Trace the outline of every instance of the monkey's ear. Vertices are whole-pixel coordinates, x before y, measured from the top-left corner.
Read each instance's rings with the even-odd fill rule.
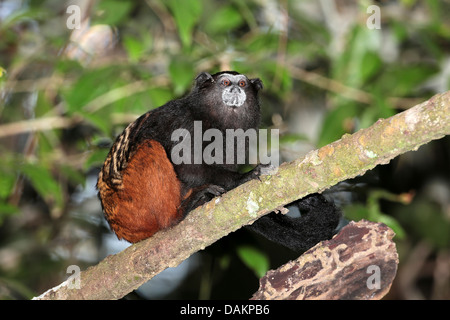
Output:
[[[197,88],[198,87],[202,87],[208,82],[214,83],[214,80],[212,76],[212,75],[206,72],[201,72],[195,79]]]
[[[253,78],[255,79],[250,79],[250,81],[256,90],[258,91],[262,89],[263,89],[263,85],[262,81],[258,78]]]

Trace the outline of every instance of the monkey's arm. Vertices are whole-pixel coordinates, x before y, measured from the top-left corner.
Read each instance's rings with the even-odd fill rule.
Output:
[[[213,198],[246,182],[256,178],[261,174],[261,169],[266,166],[259,165],[252,170],[244,174],[218,166],[214,166],[202,164],[194,165],[179,165],[174,167],[183,187],[182,193],[183,197],[181,204],[181,210],[184,216],[192,210],[201,205],[209,201]]]
[[[190,164],[188,165],[176,165],[175,170],[179,178],[188,189],[198,187],[207,184],[220,186],[227,191],[232,189],[252,179],[257,178],[260,174],[259,165],[253,170],[243,174],[236,171],[217,166],[202,164]]]

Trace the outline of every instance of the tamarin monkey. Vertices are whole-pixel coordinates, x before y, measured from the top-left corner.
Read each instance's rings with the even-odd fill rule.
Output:
[[[265,166],[259,165],[249,172],[240,174],[237,164],[225,164],[226,153],[223,152],[224,161],[220,164],[192,163],[175,164],[171,159],[172,149],[180,142],[171,140],[174,130],[182,128],[194,136],[194,121],[201,121],[203,133],[209,129],[218,129],[225,135],[227,129],[258,129],[261,117],[258,93],[264,86],[259,78],[251,79],[235,71],[224,71],[211,75],[203,71],[196,78],[192,91],[183,98],[173,100],[158,108],[149,111],[127,126],[115,141],[99,174],[97,185],[98,193],[106,219],[118,238],[134,243],[152,236],[159,230],[167,228],[179,222],[192,210],[219,195],[259,176]],[[301,210],[301,216],[294,218],[284,215],[272,213],[261,218],[252,224],[250,228],[272,240],[296,251],[305,250],[320,241],[331,237],[338,223],[340,215],[337,209],[318,194],[314,194],[293,203]],[[234,149],[235,153],[246,151]]]

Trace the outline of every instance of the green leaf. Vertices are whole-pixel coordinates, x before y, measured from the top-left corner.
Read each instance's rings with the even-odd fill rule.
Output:
[[[144,46],[142,41],[140,41],[134,37],[127,35],[126,34],[123,38],[123,44],[126,50],[131,61],[136,62],[140,59],[144,50]]]
[[[396,202],[402,202],[401,197],[395,194],[393,194],[385,190],[374,189],[369,192],[367,200],[365,205],[359,204],[355,204],[349,205],[344,208],[345,216],[349,219],[353,220],[358,221],[362,219],[366,219],[371,221],[380,222],[385,224],[393,230],[398,238],[401,239],[405,237],[405,231],[397,220],[393,217],[382,212],[380,208],[380,200],[383,199]]]
[[[73,168],[68,165],[62,165],[60,168],[62,174],[64,174],[64,176],[68,178],[68,180],[72,182],[74,184],[80,184],[84,186],[85,182],[85,175],[83,174],[79,171]]]
[[[354,204],[346,205],[343,209],[344,215],[347,219],[351,220],[358,221],[362,219],[369,219],[369,212],[368,208],[364,205],[359,203],[352,203]]]
[[[150,89],[148,92],[152,101],[152,103],[155,108],[161,106],[174,98],[173,96],[173,92],[170,90],[166,88],[153,88],[155,89]]]
[[[78,60],[66,59],[62,58],[55,61],[54,69],[63,76],[69,78],[73,76],[75,76],[83,72],[83,68]]]
[[[109,136],[111,132],[112,125],[111,120],[109,116],[106,116],[98,112],[96,113],[80,112],[84,119],[88,121],[107,136]]]
[[[267,255],[263,252],[253,247],[249,246],[241,246],[237,248],[237,253],[242,262],[255,273],[256,277],[261,278],[268,271],[269,267],[269,261]]]
[[[192,40],[193,29],[196,24],[201,16],[202,8],[202,2],[197,0],[190,1],[182,0],[169,0],[165,2],[173,13],[177,26],[179,33],[179,35],[184,47],[190,47]]]
[[[33,187],[42,198],[50,205],[54,204],[58,207],[61,208],[63,204],[63,195],[60,187],[57,181],[55,181],[50,172],[47,168],[38,164],[26,164],[22,166],[22,171],[27,178],[29,179]]]
[[[3,68],[0,66],[0,78],[2,78],[5,74],[6,76],[7,71]]]
[[[212,14],[209,18],[206,24],[205,30],[208,30],[208,33],[227,33],[243,24],[244,21],[240,13],[232,6],[228,5],[223,7],[216,11],[212,12]]]
[[[129,35],[123,35],[123,44],[127,52],[129,57],[132,62],[138,62],[145,53],[151,46],[152,39],[150,34],[146,34],[139,38]]]
[[[246,52],[258,54],[265,53],[263,52],[269,51],[271,52],[276,51],[279,45],[279,36],[275,34],[271,33],[267,33],[265,34],[257,34],[251,38],[249,40],[247,43],[245,43]]]
[[[126,19],[133,6],[133,2],[124,0],[104,0],[98,2],[98,6],[96,12],[97,14],[94,20],[96,24],[116,25]]]
[[[88,103],[94,99],[120,85],[122,83],[117,81],[118,75],[117,67],[108,67],[106,68],[94,69],[87,72],[81,76],[75,84],[63,92],[63,95],[67,103],[69,111],[72,112],[80,111]]]
[[[0,199],[6,199],[11,193],[13,189],[16,179],[16,177],[13,171],[8,172],[0,172]]]
[[[280,144],[295,143],[299,141],[308,141],[308,137],[306,135],[302,134],[290,133],[286,133],[288,134],[283,134],[280,138],[279,142]]]
[[[372,221],[384,223],[394,231],[396,235],[399,239],[403,239],[405,236],[405,232],[399,222],[394,218],[385,214],[381,213],[378,209],[371,208],[369,209],[368,205],[359,204],[355,203],[344,207],[345,217],[350,220],[357,221],[364,219]]]
[[[406,233],[398,221],[394,218],[385,214],[380,214],[378,217],[377,221],[385,224],[392,229],[395,233],[397,238],[400,239],[404,239]]]
[[[435,67],[427,65],[392,65],[383,72],[378,81],[380,89],[385,92],[389,92],[389,96],[397,96],[399,97],[412,95],[418,86],[426,81],[431,76],[438,71]]]
[[[13,29],[13,26],[21,23],[24,21],[29,21],[31,20],[36,21],[40,19],[45,19],[48,15],[48,11],[44,11],[47,9],[41,8],[37,8],[29,9],[28,6],[20,6],[20,9],[16,10],[12,10],[4,17],[2,17],[2,22],[0,25],[0,31],[11,29]]]
[[[365,26],[356,25],[350,34],[349,40],[344,51],[333,62],[332,74],[333,78],[349,86],[356,88],[362,87],[365,80],[377,70],[380,68],[381,60],[377,61],[378,58],[376,53],[381,43],[381,36],[380,32],[375,32],[369,29]]]
[[[169,68],[169,72],[172,80],[175,86],[175,94],[180,95],[184,93],[192,84],[192,79],[196,76],[194,71],[192,62],[180,56],[171,61]]]
[[[411,203],[407,206],[403,205],[399,206],[396,210],[396,217],[407,230],[409,237],[420,239],[436,247],[437,248],[448,249],[450,241],[450,222],[446,216],[445,212],[446,208],[434,200],[429,198],[424,194],[419,194],[419,196],[415,197]]]
[[[379,71],[382,66],[382,61],[379,56],[376,52],[366,52],[363,57],[362,60],[361,65],[361,69],[360,69],[362,81],[364,83],[366,82]]]
[[[385,96],[377,90],[373,90],[371,93],[375,100],[373,104],[366,106],[368,107],[363,108],[360,118],[359,127],[356,129],[364,128],[368,128],[380,118],[388,118],[392,116],[396,113],[395,109],[390,105],[388,103]]]
[[[324,120],[322,130],[319,138],[318,145],[320,147],[332,142],[340,138],[344,134],[348,131],[345,127],[345,123],[346,121],[354,119],[358,114],[359,109],[355,103],[350,102],[346,103],[342,103],[336,108],[327,114]]]
[[[102,165],[106,158],[109,151],[109,147],[104,149],[99,149],[92,151],[89,157],[84,164],[84,169],[87,170],[94,166],[98,166]]]

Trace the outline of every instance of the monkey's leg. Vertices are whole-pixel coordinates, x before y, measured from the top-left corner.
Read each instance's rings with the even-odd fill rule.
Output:
[[[341,215],[340,211],[335,207],[333,203],[329,202],[320,194],[313,194],[289,204],[299,207],[300,212],[300,217],[292,217],[278,213],[273,212],[260,218],[251,225],[247,227],[272,241],[296,251],[304,251],[321,241],[329,239],[332,237],[339,222]]]

